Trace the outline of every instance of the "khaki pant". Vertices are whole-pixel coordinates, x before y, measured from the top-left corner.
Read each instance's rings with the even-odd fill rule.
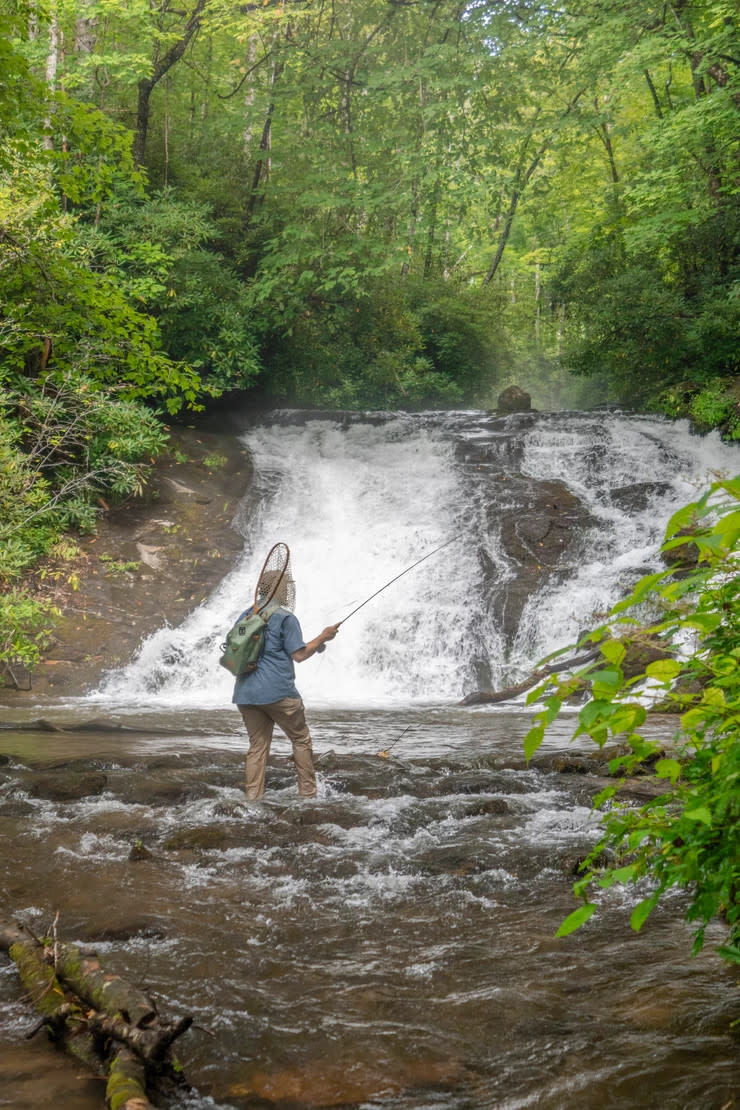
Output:
[[[260,800],[264,796],[266,767],[275,723],[282,730],[292,743],[293,757],[297,772],[299,796],[312,797],[317,793],[310,733],[306,722],[303,701],[299,698],[285,698],[273,703],[258,706],[246,705],[238,706],[249,736],[250,744],[246,762],[246,792],[248,800]]]

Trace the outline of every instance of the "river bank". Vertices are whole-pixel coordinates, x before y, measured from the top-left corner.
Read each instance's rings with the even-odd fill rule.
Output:
[[[196,428],[172,427],[167,450],[156,460],[144,495],[121,506],[104,507],[95,534],[77,538],[78,551],[70,558],[49,562],[36,569],[28,585],[33,593],[51,600],[62,613],[54,625],[51,645],[30,677],[23,676],[25,689],[2,688],[0,695],[5,705],[22,705],[41,696],[79,696],[95,688],[102,672],[129,663],[143,639],[164,625],[177,625],[206,599],[228,571],[242,549],[243,541],[235,524],[235,514],[249,484],[252,470],[248,452],[234,434]]]

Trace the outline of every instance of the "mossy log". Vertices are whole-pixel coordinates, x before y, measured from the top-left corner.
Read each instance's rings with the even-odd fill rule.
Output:
[[[152,1098],[159,1092],[188,1086],[171,1052],[172,1043],[191,1026],[193,1018],[188,1015],[174,1022],[163,1022],[149,997],[117,976],[106,972],[94,954],[81,952],[76,946],[49,940],[40,941],[28,931],[0,923],[0,950],[6,951],[15,963],[30,1000],[42,1017],[30,1035],[42,1028],[68,1052],[98,1075],[107,1077],[107,1102],[111,1110],[153,1110]]]
[[[192,1025],[193,1018],[189,1015],[170,1025],[164,1026],[158,1023],[156,1028],[146,1029],[138,1028],[119,1018],[104,1016],[95,1012],[89,1019],[89,1026],[92,1031],[114,1040],[126,1046],[138,1056],[142,1062],[158,1065],[165,1060],[168,1050],[174,1041]]]
[[[157,1016],[156,1006],[148,996],[126,982],[120,977],[104,970],[95,954],[83,952],[74,945],[62,943],[57,945],[55,955],[55,966],[57,974],[90,1007],[112,1017],[120,1016],[131,1026],[140,1027],[152,1022]]]
[[[134,1052],[122,1045],[111,1059],[106,1090],[106,1100],[111,1110],[154,1110],[153,1105],[146,1096],[146,1070],[143,1063]]]
[[[105,1069],[98,1053],[94,1039],[88,1028],[86,1014],[79,1002],[65,990],[49,964],[45,961],[43,948],[30,938],[18,934],[10,937],[0,936],[0,946],[6,950],[15,964],[27,995],[42,1019],[34,1029],[34,1033],[44,1026],[51,1040],[62,1042],[68,1053],[91,1069],[96,1075],[105,1075]],[[7,946],[2,942],[7,939],[11,941]]]

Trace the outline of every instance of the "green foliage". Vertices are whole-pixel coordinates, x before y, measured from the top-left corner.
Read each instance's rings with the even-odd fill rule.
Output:
[[[573,126],[579,128],[587,169],[600,157],[609,176],[600,188],[596,180],[573,195],[579,216],[569,209],[567,230],[550,231],[554,264],[550,278],[550,294],[566,308],[562,362],[580,376],[608,375],[610,397],[646,407],[663,409],[677,389],[693,396],[715,381],[731,380],[740,374],[737,337],[740,326],[740,228],[736,166],[739,147],[737,65],[738,29],[735,10],[726,0],[710,4],[695,0],[664,9],[627,0],[619,5],[601,4],[585,15],[582,59],[599,58],[590,78],[595,112],[581,104]],[[726,426],[727,411],[704,400],[694,414],[681,405],[679,414],[693,416],[705,426]]]
[[[121,196],[108,206],[97,226],[88,228],[84,239],[99,268],[114,276],[131,299],[140,303],[157,322],[161,343],[173,360],[196,370],[206,390],[214,395],[224,390],[248,387],[258,375],[260,364],[246,287],[230,264],[211,244],[219,234],[206,205],[179,198],[173,189],[166,189],[147,198]]]
[[[46,553],[66,528],[94,531],[101,496],[119,501],[142,492],[154,457],[163,448],[166,437],[155,414],[136,403],[108,395],[83,376],[75,375],[58,382],[49,379],[41,386],[27,383],[25,389],[0,389],[0,539],[0,582],[15,579],[38,558]]]
[[[133,308],[113,276],[90,269],[92,260],[76,231],[75,222],[61,211],[43,162],[30,160],[20,147],[14,153],[12,168],[0,176],[0,298],[5,306],[5,317],[0,335],[0,379],[17,386],[27,377],[61,376],[80,369],[97,384],[115,386],[126,399],[149,398],[162,404],[173,413],[185,403],[195,406],[203,388],[197,372],[183,363],[174,363],[160,351],[156,321]]]
[[[457,287],[451,284],[386,279],[367,286],[364,297],[347,296],[335,302],[317,302],[294,322],[287,334],[273,335],[266,359],[272,370],[267,388],[276,395],[299,403],[351,408],[414,408],[426,406],[446,406],[478,400],[488,387],[497,366],[506,364],[508,356],[504,337],[490,324],[497,297],[489,292]]]
[[[628,598],[614,606],[608,622],[587,637],[600,645],[602,659],[567,677],[551,677],[528,696],[529,704],[545,700],[525,741],[527,759],[537,750],[546,728],[575,689],[590,686],[590,698],[580,710],[574,737],[587,735],[601,748],[610,740],[620,739],[623,751],[609,765],[616,776],[643,770],[664,788],[657,797],[639,808],[619,800],[618,783],[597,798],[603,835],[588,858],[573,890],[586,903],[560,926],[562,936],[586,921],[596,905],[586,895],[620,882],[647,882],[652,890],[632,912],[631,925],[637,931],[665,892],[678,887],[688,892],[687,920],[695,924],[694,952],[701,949],[707,924],[719,915],[726,924],[729,938],[718,950],[726,959],[740,964],[740,479],[716,482],[699,500],[676,513],[668,526],[662,550],[668,556],[686,543],[684,529],[689,527],[700,557],[696,569],[676,575],[672,569],[642,578]],[[635,619],[627,614],[648,602],[655,618],[647,633],[660,638],[675,655],[647,663],[633,678],[626,677],[623,661]],[[679,715],[680,725],[668,756],[640,730],[647,719],[646,703]],[[611,852],[614,862],[604,867],[604,851]]]
[[[660,408],[664,392],[686,386],[691,397],[738,374],[738,27],[731,0],[687,0],[669,6],[637,1],[506,5],[345,3],[327,19],[321,5],[231,5],[215,0],[193,9],[108,0],[103,20],[95,5],[5,5],[11,15],[0,41],[0,132],[6,141],[0,160],[15,179],[5,270],[0,269],[0,294],[10,307],[7,358],[13,372],[24,373],[45,337],[53,340],[55,369],[82,366],[88,377],[173,413],[223,390],[253,388],[300,403],[421,405],[492,399],[494,390],[516,379],[542,404],[588,403],[609,397]],[[726,408],[697,398],[695,419],[729,426]],[[148,195],[124,124],[135,128],[135,148],[156,188]],[[564,386],[563,365],[589,381]],[[488,285],[490,300],[474,302],[471,288]],[[367,321],[389,330],[372,342]]]
[[[0,596],[0,672],[13,676],[13,665],[20,664],[30,671],[38,662],[42,651],[49,643],[55,617],[59,617],[59,611],[49,603],[31,597],[23,591],[10,591]]]
[[[693,393],[706,387],[702,384],[713,382],[712,392],[722,391],[721,380],[731,380],[740,374],[736,337],[740,329],[740,299],[733,295],[713,256],[705,257],[700,288],[696,288],[696,272],[686,281],[673,266],[688,248],[681,236],[665,244],[663,265],[657,257],[623,258],[613,235],[610,242],[603,237],[593,240],[584,252],[564,255],[554,286],[555,295],[569,302],[571,327],[565,359],[576,373],[588,376],[607,372],[616,398],[664,408],[657,395],[673,382]],[[707,427],[722,424],[730,414],[724,406],[710,413],[705,402],[697,413],[690,413]],[[724,236],[729,229],[725,226],[716,230]],[[740,270],[731,272],[733,281],[740,275]]]
[[[736,397],[726,387],[728,383],[715,379],[693,396],[689,404],[689,415],[701,430],[720,427],[735,439],[740,428],[740,406]]]

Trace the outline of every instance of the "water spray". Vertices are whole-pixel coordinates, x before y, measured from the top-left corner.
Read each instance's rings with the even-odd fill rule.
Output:
[[[440,545],[415,562],[390,580],[366,599],[337,624],[338,628],[362,608],[399,579],[436,553],[448,546],[459,538],[456,536]]]

